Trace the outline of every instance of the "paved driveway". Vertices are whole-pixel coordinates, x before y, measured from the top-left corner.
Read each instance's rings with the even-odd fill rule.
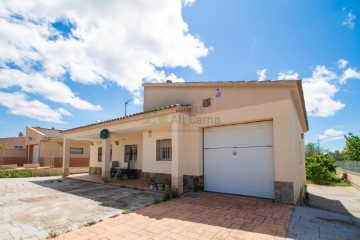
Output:
[[[281,204],[273,203],[269,200],[221,194],[205,193],[196,194],[192,193],[179,198],[153,205],[137,210],[133,213],[126,215],[121,215],[115,218],[109,219],[90,227],[80,229],[76,231],[62,235],[59,239],[177,239],[181,240],[186,239],[285,239],[286,232],[292,213],[293,206]]]
[[[352,186],[345,187],[337,186],[334,187],[330,186],[324,186],[311,184],[308,185],[309,199],[309,205],[315,207],[332,211],[360,218],[360,190]]]
[[[92,221],[99,221],[121,213],[123,208],[134,209],[151,204],[159,195],[158,193],[135,190],[108,185],[92,183],[67,179],[64,180],[58,177],[48,177],[44,178],[10,179],[0,179],[0,239],[45,239],[48,235],[50,231],[61,233],[82,227],[83,225]]]
[[[269,200],[259,199],[247,197],[208,193],[186,195],[180,198],[139,209],[129,215],[121,215],[115,218],[109,219],[90,227],[83,228],[60,236],[59,239],[65,240],[69,239],[106,239],[110,240],[119,239],[173,239],[177,240],[190,239],[225,239],[229,240],[238,239],[314,239],[331,239],[360,239],[360,219],[313,208],[278,204],[273,203]]]

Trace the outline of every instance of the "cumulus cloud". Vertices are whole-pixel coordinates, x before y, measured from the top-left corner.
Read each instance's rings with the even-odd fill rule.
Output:
[[[266,74],[267,70],[266,68],[262,69],[258,69],[256,72],[258,76],[258,81],[262,81],[266,80],[266,76],[267,78]]]
[[[182,1],[185,7],[186,6],[190,6],[197,0],[182,0]]]
[[[355,15],[350,11],[346,16],[346,17],[343,22],[342,24],[350,29],[354,29],[355,27],[355,23],[356,15]]]
[[[164,82],[168,76],[181,81],[183,80],[173,74],[168,75],[161,69],[165,68],[184,67],[193,69],[196,73],[202,73],[202,67],[200,59],[208,54],[208,49],[199,38],[189,33],[188,27],[182,17],[181,10],[183,6],[190,6],[195,0],[179,0],[175,1],[161,0],[119,1],[115,0],[109,1],[105,4],[98,1],[86,1],[54,0],[50,2],[45,0],[34,1],[4,0],[0,6],[0,84],[9,91],[13,91],[13,87],[19,87],[22,93],[30,93],[35,97],[40,96],[54,102],[72,106],[79,109],[94,110],[100,110],[101,106],[89,102],[76,95],[69,86],[68,81],[74,81],[84,84],[105,84],[105,82],[114,82],[118,86],[126,89],[133,94],[137,104],[141,102],[141,83],[146,82]]]
[[[35,94],[38,94],[52,101],[57,102],[69,104],[75,108],[85,110],[101,110],[101,107],[98,105],[93,105],[88,102],[81,99],[73,93],[71,89],[61,81],[59,81],[46,77],[39,73],[33,73],[27,74],[18,70],[14,69],[0,69],[0,88],[8,88],[12,87],[17,86],[24,92]]]
[[[64,113],[64,109],[59,108],[58,110],[53,110],[47,105],[37,100],[28,100],[25,94],[17,92],[13,93],[0,92],[0,105],[4,106],[8,108],[11,114],[23,116],[30,118],[35,119],[42,121],[57,123],[65,123],[61,119]],[[68,111],[65,115],[69,114]]]
[[[338,79],[337,75],[333,72],[329,70],[324,66],[317,66],[313,72],[311,77],[303,79],[303,86],[304,92],[307,111],[309,116],[314,116],[327,117],[334,116],[337,111],[345,107],[345,104],[338,100],[334,98],[335,94],[340,90],[337,86]]]
[[[325,130],[323,134],[319,135],[318,134],[318,139],[321,140],[333,140],[340,139],[344,138],[344,131],[338,130],[336,130],[332,128]]]
[[[340,69],[344,69],[348,63],[348,61],[344,59],[340,59],[337,63],[338,64],[338,68]]]
[[[360,79],[360,72],[355,69],[351,68],[347,68],[349,69],[346,69],[343,73],[342,77],[340,79],[340,83],[342,84],[347,83],[345,82],[349,79]]]
[[[277,79],[280,80],[298,80],[300,76],[297,72],[295,72],[292,70],[286,70],[288,71],[283,71],[279,72],[278,77]]]

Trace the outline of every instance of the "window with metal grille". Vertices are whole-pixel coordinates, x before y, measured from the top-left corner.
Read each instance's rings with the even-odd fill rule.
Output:
[[[102,162],[102,147],[98,147],[98,162]]]
[[[83,154],[83,148],[81,148],[71,147],[70,150],[70,154]]]
[[[171,139],[163,139],[161,140],[157,140],[157,146],[156,144],[157,149],[156,153],[157,157],[156,160],[159,161],[171,161],[172,157],[172,143]]]
[[[208,99],[203,99],[202,104],[203,102],[203,107],[207,107],[211,106],[211,98],[206,98]]]
[[[132,161],[136,161],[137,159],[137,145],[125,145],[125,152],[124,150],[125,154],[124,159],[125,162]]]

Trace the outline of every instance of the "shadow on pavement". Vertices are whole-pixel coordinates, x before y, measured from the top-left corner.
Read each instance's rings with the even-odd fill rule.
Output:
[[[133,210],[150,204],[158,197],[159,197],[159,193],[150,192],[138,190],[105,184],[81,181],[77,180],[67,179],[55,179],[51,180],[39,180],[29,181],[40,186],[52,189],[58,191],[74,195],[92,200],[98,202],[103,206],[114,208],[123,209],[129,209]]]
[[[308,193],[309,195],[309,199],[307,204],[311,207],[313,207],[321,209],[348,215],[351,216],[353,216],[345,207],[342,203],[342,202],[338,200],[334,200],[322,197],[314,194]]]

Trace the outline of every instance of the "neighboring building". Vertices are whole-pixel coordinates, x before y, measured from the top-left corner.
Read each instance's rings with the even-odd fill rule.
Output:
[[[92,173],[100,172],[105,180],[109,175],[110,160],[118,160],[123,168],[127,166],[127,159],[135,162],[132,168],[138,170],[145,182],[158,173],[171,175],[172,183],[180,192],[201,189],[209,191],[244,195],[274,199],[278,202],[289,203],[301,202],[305,192],[304,132],[308,131],[308,126],[301,80],[285,81],[221,82],[165,83],[144,83],[144,112],[75,128],[64,131],[64,176],[68,175],[68,160],[70,156],[70,139],[91,141],[90,168]],[[109,137],[104,139],[99,138],[101,130],[109,131]]]
[[[5,148],[2,152],[2,159],[0,163],[0,165],[15,164],[19,165],[17,166],[22,166],[25,162],[26,158],[25,143],[25,138],[22,133],[21,131],[18,137],[16,137],[0,138],[0,143],[4,143],[6,146],[6,150]]]
[[[26,157],[28,163],[38,163],[42,166],[47,166],[62,167],[63,145],[63,137],[60,130],[43,128],[39,127],[26,127],[26,137],[25,141],[26,149]],[[89,165],[90,145],[89,141],[71,141],[70,167],[88,167]]]

